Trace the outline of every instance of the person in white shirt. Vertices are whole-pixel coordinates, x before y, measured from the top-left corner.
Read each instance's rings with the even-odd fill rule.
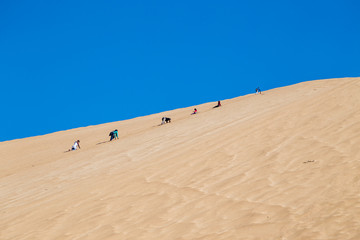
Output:
[[[77,150],[78,147],[80,150],[80,143],[79,145],[80,141],[78,140],[76,141],[75,141],[73,145],[71,150]]]

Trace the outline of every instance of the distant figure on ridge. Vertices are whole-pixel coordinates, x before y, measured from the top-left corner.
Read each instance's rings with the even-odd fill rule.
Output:
[[[212,108],[216,108],[221,106],[221,102],[219,101],[218,100],[218,104]]]
[[[258,87],[255,89],[256,93],[254,94],[259,94],[257,93],[261,94],[261,91],[259,87]]]
[[[77,150],[78,147],[80,150],[80,143],[79,145],[80,141],[81,140],[76,140],[78,141],[75,141],[71,149],[70,149],[67,151]]]
[[[163,116],[161,125],[165,124],[166,123],[171,123],[171,118],[165,117],[164,118]]]
[[[197,109],[195,107],[194,110],[192,114],[190,115],[196,114],[197,113]]]

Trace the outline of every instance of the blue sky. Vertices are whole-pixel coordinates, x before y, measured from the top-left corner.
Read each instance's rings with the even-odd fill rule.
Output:
[[[360,76],[360,1],[350,0],[255,1],[186,1],[136,1],[58,1],[52,0],[16,1],[0,1],[0,98],[1,104],[0,141],[35,136],[62,130],[122,120],[178,108],[191,106],[207,102],[231,98],[250,93],[258,86],[264,90],[317,79]]]

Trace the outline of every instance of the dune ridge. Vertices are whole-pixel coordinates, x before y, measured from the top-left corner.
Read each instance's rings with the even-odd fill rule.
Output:
[[[123,121],[69,130],[36,137],[10,141],[0,143],[0,211],[0,240],[17,239],[158,239],[267,239],[360,239],[360,152],[359,147],[360,113],[360,78],[344,78],[311,81],[266,91],[261,95],[251,94],[222,101],[222,107],[213,109],[216,102],[197,105],[198,114],[190,115],[193,106]],[[76,139],[81,139],[81,150],[64,153]],[[119,131],[119,140],[108,142],[108,133],[116,127]],[[162,116],[172,117],[172,123],[158,126]]]

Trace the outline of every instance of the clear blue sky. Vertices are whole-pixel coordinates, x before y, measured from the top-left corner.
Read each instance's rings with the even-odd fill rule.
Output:
[[[0,2],[0,98],[1,102],[0,141],[35,136],[62,130],[122,120],[217,100],[231,98],[250,93],[258,86],[264,90],[316,79],[360,76],[360,2],[355,0],[334,0],[270,1],[266,0],[202,1],[187,0],[177,1],[137,1],[99,1],[83,0],[61,1],[49,0],[19,1],[15,0]]]

